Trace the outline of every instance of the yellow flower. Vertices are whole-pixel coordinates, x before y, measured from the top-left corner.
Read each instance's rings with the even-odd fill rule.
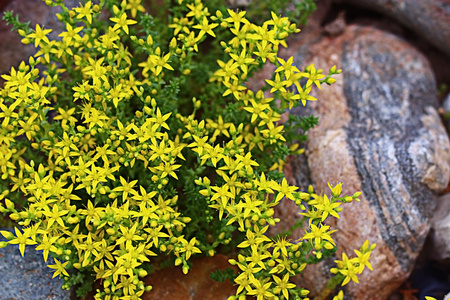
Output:
[[[314,64],[311,64],[311,65],[307,67],[307,73],[302,73],[303,76],[308,78],[308,80],[306,84],[306,87],[310,87],[313,83],[320,89],[321,89],[321,86],[319,80],[320,79],[326,76],[322,74],[316,70]]]
[[[257,215],[261,215],[261,210],[257,207],[263,205],[263,201],[258,201],[247,196],[246,198],[244,195],[244,201],[241,200],[236,206],[237,207],[242,207],[243,210],[244,208],[244,212],[243,217],[246,218],[253,212],[257,214]]]
[[[155,73],[156,76],[160,74],[163,68],[165,68],[169,70],[174,70],[170,65],[168,62],[172,54],[168,53],[162,57],[158,55],[152,55],[150,56],[153,62],[154,66],[156,66]]]
[[[3,127],[7,127],[11,118],[17,119],[19,115],[15,112],[14,111],[16,107],[20,104],[20,101],[16,101],[11,104],[12,105],[7,106],[2,102],[0,102],[0,118],[3,118],[2,125]]]
[[[251,152],[249,152],[244,156],[237,154],[236,153],[236,157],[238,161],[239,162],[237,167],[238,169],[245,168],[246,172],[250,174],[254,173],[253,172],[253,170],[252,166],[259,166],[259,164],[255,161],[251,159]]]
[[[169,175],[178,180],[178,178],[175,172],[173,172],[182,166],[180,165],[173,164],[169,162],[165,162],[163,163],[162,163],[158,166],[154,168],[157,170],[162,171],[160,178],[164,178]]]
[[[275,201],[279,201],[284,197],[285,197],[289,199],[294,200],[294,196],[291,194],[294,192],[298,189],[296,186],[290,186],[287,182],[286,178],[283,178],[281,185],[279,184],[274,185],[273,189],[277,190],[280,193],[278,193],[276,198]]]
[[[48,217],[47,229],[49,229],[55,221],[63,228],[65,227],[64,221],[63,221],[61,217],[69,212],[68,210],[59,210],[59,206],[55,204],[54,204],[52,209],[50,212],[50,210],[47,206],[46,209],[42,213]]]
[[[137,13],[137,11],[144,12],[146,11],[144,7],[141,4],[141,0],[127,0],[126,10],[131,10],[131,14],[133,18],[135,18]]]
[[[245,10],[238,12],[236,12],[230,9],[229,9],[227,10],[230,16],[230,17],[227,18],[223,20],[226,22],[230,22],[229,23],[233,22],[236,29],[239,30],[240,26],[241,23],[248,24],[250,24],[250,22],[244,17],[246,13],[246,11]]]
[[[330,235],[331,234],[336,231],[335,230],[329,231],[330,226],[325,225],[321,224],[320,227],[319,227],[314,224],[310,224],[310,227],[311,231],[304,234],[302,238],[302,239],[306,239],[311,241],[311,243],[314,239],[314,244],[317,250],[321,249],[321,244],[323,240],[326,240],[335,245],[334,241],[333,240]]]
[[[358,270],[355,266],[351,261],[352,260],[347,260],[345,265],[346,269],[340,269],[339,272],[344,275],[345,275],[344,281],[342,282],[342,286],[346,285],[350,280],[354,281],[355,283],[359,283],[358,277],[357,276]]]
[[[186,5],[190,10],[191,11],[186,14],[186,17],[190,17],[194,16],[196,20],[197,19],[198,19],[203,15],[207,14],[207,8],[204,8],[203,3],[200,1],[196,1],[195,4],[188,4]]]
[[[266,79],[265,81],[271,86],[272,86],[272,89],[270,91],[272,94],[275,90],[276,91],[286,92],[286,89],[282,86],[284,86],[288,83],[286,81],[282,80],[279,74],[280,73],[276,73],[274,81]]]
[[[302,88],[299,82],[296,82],[294,83],[297,88],[297,92],[299,96],[299,100],[301,100],[303,105],[305,106],[307,100],[314,101],[318,100],[317,99],[309,95],[309,94],[311,90],[311,86],[306,86],[305,89]]]
[[[127,19],[127,15],[126,13],[122,13],[119,18],[115,17],[114,18],[110,18],[110,20],[116,23],[113,28],[114,31],[121,28],[125,31],[126,34],[129,34],[129,30],[128,25],[132,25],[137,23],[137,21]]]
[[[19,244],[19,249],[22,256],[24,256],[25,246],[28,245],[32,245],[37,244],[37,242],[29,238],[31,237],[30,232],[31,228],[25,228],[21,234],[20,230],[16,227],[14,227],[15,233],[15,238],[11,233],[10,235],[9,231],[7,236],[6,231],[1,231],[2,235],[6,238],[10,237],[13,238],[9,240],[9,244]]]
[[[286,237],[280,237],[275,241],[273,253],[275,254],[279,252],[281,249],[282,254],[286,257],[288,257],[287,248],[288,248],[293,245],[289,241]]]
[[[202,165],[209,159],[215,168],[217,164],[224,156],[223,154],[222,154],[224,150],[219,146],[221,145],[217,145],[213,148],[212,146],[204,148],[206,149],[205,153],[206,152],[203,156],[201,156],[202,161],[201,163]]]
[[[185,252],[186,258],[186,260],[188,260],[192,254],[199,253],[201,253],[201,251],[199,248],[195,247],[196,243],[196,239],[195,237],[191,239],[190,242],[186,242],[188,241],[184,239],[182,239],[183,247],[180,251],[181,252]]]
[[[193,28],[200,29],[200,30],[199,34],[197,38],[200,39],[204,36],[205,33],[207,33],[212,36],[215,37],[216,37],[212,29],[213,29],[219,25],[217,24],[209,24],[206,15],[205,17],[204,15],[201,26],[200,24],[193,26]]]
[[[231,127],[232,123],[224,123],[223,119],[221,115],[219,115],[217,123],[214,121],[210,119],[208,119],[206,120],[210,127],[214,129],[213,136],[213,138],[221,134],[222,134],[229,138],[230,136],[227,129]]]
[[[341,219],[335,210],[335,209],[339,207],[341,203],[339,202],[330,203],[329,199],[328,199],[327,195],[324,195],[323,198],[322,204],[318,204],[314,206],[323,211],[321,220],[323,221],[328,217],[328,213],[329,214],[339,219]]]
[[[8,174],[13,173],[14,175],[14,171],[12,170],[16,169],[16,166],[10,161],[13,153],[11,152],[9,152],[5,155],[4,153],[0,151],[0,170],[2,173],[2,179],[6,179],[8,176]]]
[[[66,31],[65,31],[58,35],[61,37],[63,37],[63,42],[67,45],[72,45],[72,39],[82,38],[77,34],[83,29],[83,27],[79,27],[73,28],[68,22],[66,25]]]
[[[241,85],[240,84],[238,80],[233,80],[233,83],[226,81],[222,83],[227,87],[227,89],[223,94],[222,96],[226,96],[230,94],[233,94],[236,100],[239,100],[240,98],[240,91],[246,90],[246,87]]]
[[[264,63],[265,63],[267,59],[268,57],[270,61],[275,61],[276,57],[276,53],[272,50],[272,46],[270,43],[269,45],[267,40],[263,40],[261,43],[257,43],[256,45],[258,49],[258,51],[254,51],[253,53],[261,58]]]
[[[267,181],[264,173],[262,173],[258,181],[258,179],[254,179],[253,181],[258,188],[258,190],[268,193],[272,194],[274,193],[273,189],[276,184],[277,183],[271,180]]]
[[[244,49],[239,56],[235,54],[230,53],[230,55],[236,62],[239,67],[240,67],[244,74],[247,74],[248,72],[248,67],[246,67],[252,63],[253,63],[254,59],[252,58],[247,54],[246,55],[246,50]]]
[[[136,194],[136,191],[132,188],[137,184],[138,180],[134,180],[130,182],[127,182],[127,180],[121,176],[120,175],[120,180],[121,186],[119,186],[113,189],[114,192],[118,191],[122,192],[123,197],[123,201],[126,201],[128,196],[128,193]]]
[[[285,73],[286,79],[289,79],[292,73],[293,74],[295,72],[300,72],[300,70],[296,67],[292,65],[293,63],[293,58],[292,56],[286,61],[281,58],[278,58],[278,62],[282,65],[276,69],[275,72],[279,72],[284,71]]]
[[[236,74],[240,73],[239,72],[238,65],[233,59],[231,59],[226,63],[220,60],[217,60],[218,65],[219,63],[220,69],[215,72],[213,76],[218,76],[223,77],[223,80],[227,82],[231,79],[237,80]]]
[[[56,264],[52,265],[47,265],[49,268],[54,269],[56,270],[53,275],[52,278],[56,277],[59,274],[61,278],[61,274],[66,276],[70,276],[69,275],[65,269],[66,265],[69,263],[68,261],[64,263],[59,262],[56,258],[55,260]]]
[[[187,18],[174,18],[173,21],[175,23],[170,24],[169,27],[170,28],[174,28],[174,33],[173,35],[175,36],[181,31],[187,34],[190,34],[189,26],[193,24],[193,21],[189,21],[189,19]]]
[[[51,237],[49,240],[48,235],[48,234],[44,233],[43,236],[42,240],[41,240],[39,245],[34,249],[37,250],[43,250],[43,253],[44,261],[47,262],[49,251],[56,253],[57,249],[54,245],[56,241],[57,241],[59,237],[57,236]]]
[[[95,126],[103,127],[105,125],[104,120],[109,120],[109,117],[108,117],[104,114],[105,113],[94,108],[90,108],[89,115],[84,119],[86,120],[82,122],[90,124],[88,128],[91,129]]]
[[[67,125],[67,122],[69,122],[70,126],[73,127],[75,126],[75,122],[79,121],[74,117],[73,116],[74,113],[76,108],[74,107],[71,108],[67,110],[62,109],[64,108],[59,107],[58,109],[59,115],[55,116],[54,119],[55,120],[62,120],[61,125],[64,129]]]
[[[127,248],[131,247],[133,241],[137,241],[144,240],[144,238],[136,234],[136,230],[139,223],[135,223],[131,228],[128,228],[122,225],[119,225],[120,230],[121,234],[120,238],[116,240],[116,245],[121,245],[125,243],[125,245]]]
[[[117,263],[116,265],[120,267],[114,272],[114,275],[127,275],[131,278],[133,277],[133,272],[137,267],[141,265],[141,263],[131,257],[130,253],[127,253],[121,256],[117,257],[116,256]],[[125,284],[126,280],[121,276],[120,276],[121,278],[120,282],[117,286],[117,288],[120,288],[119,284],[120,285],[128,287],[132,286],[131,285],[129,286]],[[124,288],[124,292],[126,296],[126,292]]]
[[[96,247],[97,248],[93,249],[92,254],[96,257],[94,261],[95,262],[100,260],[106,257],[108,259],[112,261],[115,259],[113,258],[112,254],[111,254],[115,247],[114,245],[109,245],[105,239],[103,239],[98,243],[96,243]]]
[[[193,136],[194,140],[195,141],[190,144],[186,146],[191,147],[197,147],[192,150],[194,151],[201,155],[203,154],[204,148],[207,143],[208,137],[209,136],[202,137],[202,138],[195,135]]]
[[[163,232],[161,232],[162,227],[163,229],[163,224],[159,226],[154,228],[144,228],[144,232],[145,230],[148,234],[147,241],[151,241],[152,245],[153,243],[155,247],[158,247],[159,242],[159,238],[167,238],[171,237],[167,234]]]
[[[273,282],[268,281],[270,282],[265,283],[258,280],[253,277],[250,278],[254,279],[250,281],[251,283],[254,287],[254,289],[252,288],[253,289],[246,294],[251,295],[255,295],[257,298],[257,300],[262,300],[270,298],[275,296],[274,294],[269,291],[268,291]]]
[[[289,282],[289,274],[285,274],[283,278],[284,279],[281,279],[277,276],[276,275],[272,275],[273,279],[275,280],[276,286],[274,289],[274,293],[277,294],[278,294],[281,292],[285,298],[286,299],[288,300],[289,298],[289,294],[288,290],[293,288],[297,286],[296,285],[292,283]]]
[[[270,242],[270,240],[267,236],[263,235],[258,236],[256,233],[251,230],[249,228],[246,233],[246,240],[240,243],[237,247],[242,248],[246,248],[254,246],[256,246],[266,241]]]
[[[51,29],[47,29],[43,30],[38,23],[36,26],[36,30],[32,33],[27,36],[27,37],[32,38],[34,38],[35,46],[36,48],[40,45],[41,41],[48,43],[50,42],[47,36],[47,34],[51,32],[53,30]]]
[[[339,291],[338,295],[334,296],[333,299],[334,300],[343,300],[344,298],[344,294],[342,290],[340,291]]]
[[[154,122],[160,126],[167,129],[167,130],[171,130],[170,129],[166,122],[164,122],[168,120],[172,113],[171,112],[164,115],[163,116],[159,108],[157,108],[156,112],[156,116],[155,116],[147,120],[153,122]],[[165,64],[164,67],[166,67]]]
[[[244,107],[244,111],[245,110],[251,113],[252,113],[251,121],[252,123],[256,121],[257,117],[258,117],[262,119],[268,119],[268,115],[266,114],[265,110],[270,110],[270,105],[268,104],[264,104],[260,102],[256,102],[254,99],[250,99],[250,101],[252,105],[252,107]]]
[[[77,18],[81,20],[82,18],[86,17],[87,20],[91,25],[92,21],[92,16],[93,10],[91,7],[92,4],[91,1],[89,1],[83,6],[72,9],[77,13]]]
[[[354,251],[357,255],[357,256],[356,260],[359,262],[358,273],[362,273],[366,265],[370,270],[373,270],[373,268],[369,261],[371,251],[365,252],[367,253],[362,253],[359,251],[355,249]]]

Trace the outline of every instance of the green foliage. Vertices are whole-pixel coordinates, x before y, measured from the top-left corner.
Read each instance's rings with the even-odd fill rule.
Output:
[[[218,270],[210,274],[210,278],[216,281],[220,282],[224,282],[227,280],[234,280],[236,276],[235,275],[235,271],[231,268],[229,267],[224,270]]]
[[[306,140],[306,132],[318,124],[316,117],[290,118],[282,125],[281,115],[285,110],[317,100],[310,95],[311,90],[336,81],[332,76],[341,72],[332,65],[327,74],[311,65],[299,69],[290,57],[287,61],[277,55],[279,46],[287,47],[286,37],[299,31],[294,23],[276,13],[264,14],[276,1],[261,1],[255,12],[264,19],[251,22],[244,11],[232,11],[219,0],[208,2],[208,8],[199,0],[167,1],[152,14],[146,12],[140,0],[86,2],[69,10],[62,1],[46,1],[48,5],[61,7],[63,12],[57,15],[65,27],[57,40],[47,37],[52,30],[38,25],[33,29],[8,12],[4,18],[21,34],[23,44],[35,44],[37,53],[2,77],[6,82],[0,92],[0,191],[0,212],[17,222],[22,229],[15,228],[15,235],[5,231],[0,232],[8,241],[0,245],[17,244],[23,256],[26,245],[36,245],[47,261],[49,255],[55,258],[54,275],[64,278],[64,288],[78,287],[77,295],[86,295],[95,279],[102,287],[96,291],[95,299],[138,299],[149,289],[142,280],[148,273],[171,265],[180,266],[186,275],[192,266],[191,257],[221,253],[234,257],[229,262],[241,271],[235,276],[228,271],[218,272],[211,276],[217,280],[233,279],[238,291],[229,299],[242,299],[251,294],[260,299],[272,297],[306,299],[308,291],[289,282],[290,277],[297,275],[310,263],[316,263],[336,252],[336,246],[331,236],[334,231],[323,222],[330,217],[339,218],[340,204],[358,200],[359,192],[352,196],[342,195],[342,183],[330,187],[331,196],[315,194],[311,187],[306,193],[287,183],[282,171],[287,156],[303,153],[298,143]],[[292,201],[298,206],[306,228],[305,234],[292,242],[284,235],[269,237],[266,230],[280,221],[274,214],[274,208],[282,201]],[[354,258],[343,257],[331,271],[341,278],[338,282],[345,284],[362,272],[374,247],[365,242]],[[250,90],[249,79],[268,62],[275,64],[277,68],[262,90]],[[297,2],[300,7],[312,1]],[[108,18],[100,13],[110,10]]]
[[[279,13],[284,13],[290,20],[294,20],[297,25],[303,25],[307,23],[307,19],[310,14],[316,10],[316,0],[280,0],[276,1],[270,0],[260,0],[258,1],[252,1],[248,10],[249,15],[248,18],[253,21],[265,21],[264,18],[267,18],[266,14],[271,11]]]

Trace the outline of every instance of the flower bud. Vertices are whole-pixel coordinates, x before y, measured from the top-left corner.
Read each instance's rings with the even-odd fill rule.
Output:
[[[21,44],[22,43],[26,45],[30,44],[31,43],[30,39],[26,38],[24,38],[21,40]]]
[[[18,213],[13,213],[9,215],[9,218],[12,220],[16,221],[22,218],[21,217]]]
[[[302,296],[305,296],[309,294],[310,292],[310,291],[306,289],[302,289],[300,293]]]
[[[279,34],[279,39],[283,39],[287,38],[289,34],[287,32],[283,32]]]
[[[14,208],[14,203],[8,199],[5,199],[5,202],[7,209],[13,210]]]
[[[330,77],[326,79],[326,83],[328,84],[332,84],[336,82],[336,80],[337,79],[333,78]]]
[[[182,262],[182,258],[178,257],[175,261],[175,266],[177,266],[181,265],[183,261]]]
[[[324,246],[326,248],[324,249],[331,250],[335,247],[329,242],[326,242]]]
[[[8,231],[0,231],[0,234],[4,235],[2,236],[4,237],[8,240],[11,240],[15,238],[14,234],[12,232]]]
[[[172,48],[176,48],[177,46],[177,41],[175,37],[174,36],[170,42],[169,46]]]
[[[146,42],[148,46],[151,46],[153,44],[153,40],[152,36],[149,35],[147,38]]]
[[[182,269],[182,272],[186,275],[187,274],[189,270],[189,266],[188,265],[184,265]]]

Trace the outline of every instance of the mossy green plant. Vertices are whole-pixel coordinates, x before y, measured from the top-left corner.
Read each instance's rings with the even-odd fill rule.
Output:
[[[52,30],[38,25],[33,29],[8,12],[4,18],[18,30],[24,44],[34,44],[38,52],[2,78],[6,81],[0,92],[1,134],[0,138],[1,202],[0,211],[19,224],[14,233],[0,231],[7,240],[0,245],[17,244],[23,256],[26,245],[36,245],[36,250],[42,250],[45,262],[49,256],[55,257],[54,275],[64,278],[64,288],[76,287],[79,295],[85,295],[97,279],[101,286],[95,294],[95,299],[139,299],[145,291],[152,290],[141,281],[149,272],[167,265],[179,266],[188,275],[192,256],[212,256],[220,252],[235,256],[229,263],[239,268],[240,273],[223,272],[212,276],[220,280],[230,276],[238,288],[229,299],[245,299],[247,294],[261,299],[307,299],[309,291],[290,282],[290,278],[302,272],[307,264],[316,263],[333,254],[338,249],[332,237],[334,230],[324,222],[329,218],[339,218],[341,204],[359,200],[360,193],[342,196],[342,184],[330,185],[331,196],[316,194],[312,187],[303,193],[288,183],[282,172],[287,156],[302,154],[298,143],[306,139],[306,132],[318,123],[315,117],[296,118],[292,116],[282,124],[281,115],[285,110],[317,100],[310,95],[311,90],[336,81],[332,76],[342,72],[332,65],[327,74],[311,65],[299,68],[290,57],[286,60],[278,56],[279,46],[287,47],[286,37],[299,31],[295,23],[273,11],[260,26],[247,17],[246,12],[228,9],[219,1],[209,1],[207,6],[199,0],[166,1],[157,14],[147,14],[140,0],[85,2],[71,10],[60,0],[46,1],[48,5],[61,7],[63,12],[57,15],[65,29],[56,40],[47,36]],[[307,232],[293,242],[285,236],[269,237],[265,232],[279,221],[274,215],[274,209],[282,201],[293,201],[300,209]],[[375,246],[365,241],[353,259],[344,254],[333,269],[333,287],[357,280],[365,267],[371,268],[369,257]],[[247,88],[248,80],[268,62],[277,65],[273,76],[260,91]],[[100,17],[101,11],[109,11],[109,17]]]

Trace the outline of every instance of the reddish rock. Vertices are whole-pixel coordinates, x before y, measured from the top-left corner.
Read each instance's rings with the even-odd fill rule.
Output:
[[[49,7],[41,0],[12,0],[1,2],[0,4],[4,3],[3,11],[12,11],[19,16],[19,22],[31,22],[30,27],[35,30],[36,24],[43,25],[45,29],[54,29],[48,36],[54,39],[57,38],[58,34],[64,30],[62,23],[57,20],[56,13],[62,12],[59,7]],[[27,63],[29,57],[37,52],[33,44],[25,45],[20,42],[22,38],[15,31],[11,31],[12,26],[7,25],[5,21],[0,18],[0,74],[8,74],[12,67],[17,68],[20,63],[25,60]],[[64,2],[67,7],[71,8],[78,5],[79,0],[65,0]],[[0,77],[0,85],[4,81]]]
[[[211,273],[218,270],[224,270],[230,267],[237,271],[236,267],[231,266],[228,262],[228,257],[218,254],[213,257],[195,258],[191,258],[192,267],[186,275],[182,273],[181,267],[169,267],[155,272],[147,276],[143,280],[146,285],[151,285],[153,289],[149,292],[144,292],[140,299],[145,300],[159,300],[163,299],[178,300],[226,300],[229,296],[234,295],[236,291],[236,287],[227,280],[221,283],[213,280],[209,277]],[[90,292],[88,296],[79,300],[93,300],[95,292]],[[97,283],[94,289],[101,288]]]
[[[145,283],[153,286],[153,290],[149,292],[145,292],[142,297],[143,300],[175,299],[178,300],[225,300],[236,292],[236,288],[228,281],[221,283],[213,280],[209,277],[212,272],[219,270],[224,270],[231,266],[228,262],[228,258],[223,255],[217,255],[212,257],[192,259],[193,266],[187,275],[184,275],[180,267],[172,267],[161,270],[148,276],[144,279]]]
[[[0,0],[0,11],[3,11],[3,8],[11,1],[9,0]]]
[[[378,244],[371,260],[374,271],[366,270],[360,277],[360,285],[351,283],[345,286],[346,299],[386,299],[408,276],[421,249],[430,228],[429,223],[437,197],[432,193],[443,189],[448,185],[450,171],[450,143],[436,111],[438,105],[433,74],[426,59],[411,46],[393,35],[371,28],[352,25],[347,27],[344,33],[337,37],[319,36],[305,32],[296,40],[292,40],[285,56],[294,55],[294,60],[301,66],[315,63],[317,68],[327,69],[335,64],[344,71],[337,78],[338,82],[330,87],[326,86],[312,95],[320,100],[292,112],[298,114],[313,114],[319,117],[319,126],[310,132],[306,155],[291,159],[287,173],[291,181],[304,189],[311,182],[319,193],[329,191],[327,183],[344,182],[343,192],[349,194],[362,190],[362,202],[345,205],[334,237],[338,245],[337,257],[340,258],[343,251],[350,255],[367,239]],[[312,291],[312,296],[320,294],[325,286],[335,257],[316,266],[309,266],[296,282]],[[284,218],[293,212],[290,201],[285,201],[277,212],[286,226],[292,225],[295,218]],[[293,238],[300,238],[303,233],[299,230],[293,233]]]

